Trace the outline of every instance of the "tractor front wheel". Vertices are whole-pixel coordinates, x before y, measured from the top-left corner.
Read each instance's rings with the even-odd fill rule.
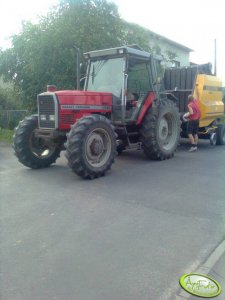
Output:
[[[173,156],[176,150],[180,136],[180,119],[177,107],[175,105],[172,101],[168,100],[162,100],[157,108],[151,107],[146,114],[140,131],[143,150],[147,157],[154,160],[162,160],[167,159]]]
[[[72,169],[72,171],[83,178],[92,179],[102,176],[104,176],[106,171],[110,169],[111,166],[114,161],[116,154],[116,135],[114,128],[109,120],[103,116],[94,114],[81,118],[76,124],[72,126],[70,131],[67,136],[66,151],[66,156],[69,165]]]
[[[20,122],[17,128],[15,128],[15,132],[13,138],[13,146],[15,154],[20,162],[24,165],[30,168],[35,169],[48,167],[57,160],[60,154],[60,147],[54,143],[46,140],[42,138],[36,137],[34,132],[36,128],[38,128],[38,115],[31,115]]]

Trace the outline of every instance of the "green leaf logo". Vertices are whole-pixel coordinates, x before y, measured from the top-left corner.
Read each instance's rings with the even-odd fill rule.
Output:
[[[217,281],[212,278],[208,276],[194,273],[189,273],[191,274],[186,274],[181,277],[179,282],[183,289],[187,291],[189,293],[200,297],[209,298],[215,297],[219,295],[220,294],[222,290],[220,285]]]

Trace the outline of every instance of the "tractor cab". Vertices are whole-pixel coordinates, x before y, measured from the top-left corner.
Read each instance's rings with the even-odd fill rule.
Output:
[[[85,53],[85,56],[88,61],[87,75],[84,89],[87,91],[108,92],[112,93],[113,99],[113,103],[112,122],[125,124],[129,121],[135,123],[139,114],[141,108],[149,92],[153,92],[158,93],[157,79],[160,72],[160,60],[155,58],[152,54],[144,51],[137,46],[125,46],[123,47],[94,51]]]

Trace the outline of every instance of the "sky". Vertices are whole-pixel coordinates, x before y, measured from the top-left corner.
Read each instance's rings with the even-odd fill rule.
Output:
[[[225,87],[225,26],[224,1],[218,0],[211,1],[203,0],[155,0],[157,1],[141,0],[136,1],[128,0],[111,0],[111,2],[115,2],[118,6],[121,17],[126,20],[140,25],[157,33],[188,47],[194,50],[190,55],[190,61],[197,63],[204,63],[211,62],[214,66],[214,42],[216,38],[217,52],[217,74],[223,81]],[[59,0],[40,0],[36,1],[30,0],[0,0],[0,48],[4,49],[10,46],[10,36],[19,33],[21,29],[21,24],[22,20],[30,20],[34,22],[38,21],[38,16],[45,15],[51,6],[53,6],[59,2]]]

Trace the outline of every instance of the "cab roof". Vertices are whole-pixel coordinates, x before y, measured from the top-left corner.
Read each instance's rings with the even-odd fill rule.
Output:
[[[110,56],[119,56],[128,54],[133,55],[137,57],[148,59],[150,58],[151,54],[145,51],[140,47],[137,45],[132,45],[128,46],[124,46],[113,48],[106,49],[93,51],[85,53],[84,52],[84,57],[87,59],[95,58],[99,57]]]

